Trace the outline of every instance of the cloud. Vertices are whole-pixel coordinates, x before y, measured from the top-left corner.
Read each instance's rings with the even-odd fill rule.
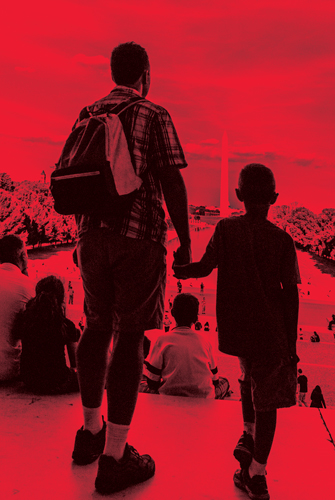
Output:
[[[15,72],[16,71],[20,73],[32,73],[36,70],[34,68],[30,67],[24,67],[16,66],[15,68]]]
[[[294,162],[295,163],[300,166],[306,167],[310,166],[313,162],[313,160],[309,159],[295,159]],[[314,167],[317,168],[321,168],[319,167]]]
[[[200,160],[221,160],[221,149],[213,146],[219,142],[214,139],[210,139],[208,140],[202,141],[199,143],[188,143],[183,146],[184,151],[189,158]]]
[[[25,142],[37,143],[41,143],[56,146],[63,145],[65,141],[68,138],[65,136],[58,136],[50,137],[44,136],[46,137],[21,137],[20,139]]]
[[[206,145],[204,146],[209,145],[207,146],[215,145],[219,144],[220,141],[217,139],[214,138],[210,139],[204,140],[199,143],[202,145]]]
[[[108,58],[102,55],[88,56],[84,54],[80,53],[81,54],[77,54],[72,58],[79,64],[85,66],[89,66],[100,67],[104,68],[107,66],[109,66],[110,62]]]

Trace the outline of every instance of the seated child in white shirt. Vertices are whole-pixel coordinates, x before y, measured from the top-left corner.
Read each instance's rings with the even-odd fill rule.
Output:
[[[169,332],[161,335],[154,345],[145,364],[144,373],[150,390],[156,390],[161,394],[183,396],[189,396],[201,398],[215,398],[217,388],[220,393],[220,387],[221,380],[225,380],[225,387],[229,381],[225,379],[219,380],[218,371],[210,343],[205,337],[194,330],[191,326],[198,321],[199,302],[196,297],[188,293],[181,293],[175,296],[171,313],[176,322],[176,327]]]

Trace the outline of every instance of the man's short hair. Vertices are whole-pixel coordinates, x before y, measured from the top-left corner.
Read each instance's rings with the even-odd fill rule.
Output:
[[[111,71],[114,82],[118,85],[134,84],[139,78],[145,70],[149,69],[149,59],[146,50],[139,45],[133,42],[128,42],[119,45],[113,49],[111,56]]]
[[[244,201],[257,204],[269,204],[275,192],[275,181],[273,173],[269,168],[261,164],[253,163],[245,166],[241,171],[239,176],[238,185],[240,191],[243,197]]]
[[[0,239],[0,263],[11,263],[15,265],[19,262],[20,255],[24,247],[24,244],[20,237],[15,235],[7,235]]]
[[[175,320],[178,326],[188,326],[196,322],[198,318],[199,302],[197,298],[191,294],[187,293],[179,293],[174,299],[172,308],[171,313]]]
[[[298,373],[302,373],[302,369],[298,369]]]

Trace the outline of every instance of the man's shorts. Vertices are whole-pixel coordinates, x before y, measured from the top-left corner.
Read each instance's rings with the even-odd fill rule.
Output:
[[[296,403],[297,373],[296,366],[292,366],[288,360],[281,360],[276,363],[261,361],[255,361],[243,358],[239,358],[241,370],[241,376],[239,380],[242,394],[243,391],[251,391],[253,406],[256,411],[271,411],[280,408],[294,406]]]
[[[80,237],[77,250],[78,254],[78,263],[81,273],[85,295],[85,301],[84,308],[87,320],[86,325],[90,328],[101,331],[118,331],[131,334],[162,327],[166,278],[166,249],[158,243],[148,240],[139,240],[116,234],[106,228],[100,228],[85,233]]]

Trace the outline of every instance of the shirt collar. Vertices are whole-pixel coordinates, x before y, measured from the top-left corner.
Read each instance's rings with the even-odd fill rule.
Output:
[[[121,85],[117,85],[112,91],[126,91],[128,93],[133,93],[141,97],[142,97],[140,93],[135,89],[125,86]]]
[[[21,271],[18,266],[15,265],[11,263],[6,263],[8,262],[0,264],[0,269],[7,271],[9,271],[16,272],[21,274]]]

